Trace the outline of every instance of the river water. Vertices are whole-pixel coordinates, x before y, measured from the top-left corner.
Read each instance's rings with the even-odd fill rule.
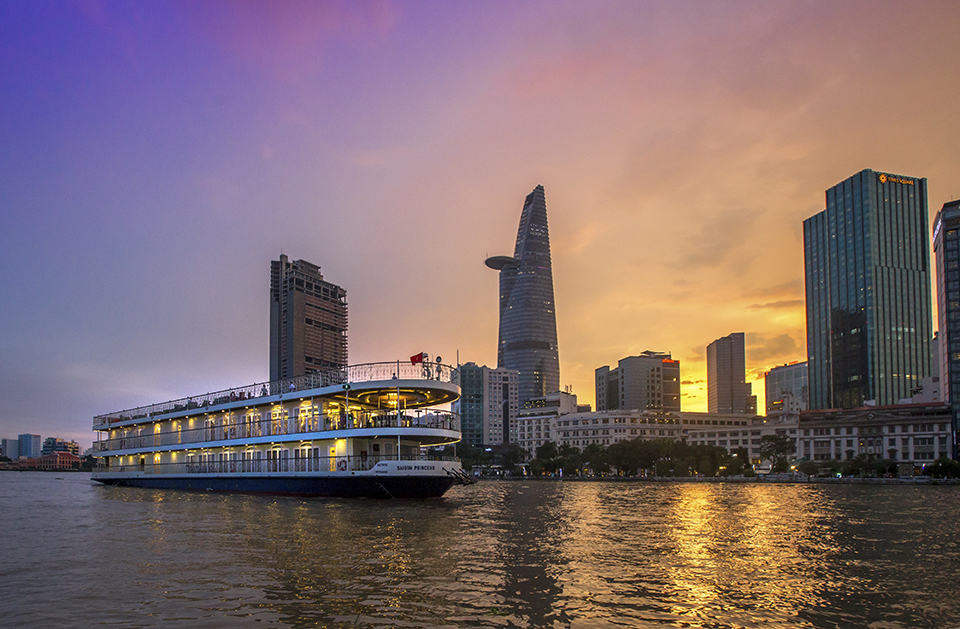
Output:
[[[86,474],[0,473],[0,626],[219,627],[786,627],[960,628],[960,486],[795,485],[490,481],[453,489],[442,499],[423,501],[338,500],[147,490],[99,486]]]

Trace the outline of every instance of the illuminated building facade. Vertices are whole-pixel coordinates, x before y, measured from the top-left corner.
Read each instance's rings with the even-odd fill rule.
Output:
[[[514,256],[495,256],[486,260],[486,266],[499,271],[499,317],[498,368],[515,370],[519,372],[519,400],[521,404],[528,400],[559,391],[559,364],[555,307],[549,237],[544,189],[539,185],[524,199]]]
[[[804,241],[809,400],[810,409],[855,408],[867,405],[890,405],[909,397],[931,370],[931,313],[926,179],[863,170],[826,191],[826,209],[804,221]]]
[[[738,413],[756,414],[756,397],[752,395],[752,385],[746,381],[744,333],[733,333],[708,344],[707,352],[708,413]]]
[[[622,358],[615,369],[606,366],[595,369],[596,385],[596,401],[597,411],[620,409],[680,411],[680,362],[676,360],[668,353],[645,351],[641,355]]]
[[[320,372],[341,370],[347,367],[347,306],[345,290],[324,280],[319,267],[303,260],[291,262],[282,254],[279,260],[271,262],[270,325],[270,380],[275,381]]]
[[[960,201],[953,201],[944,205],[934,220],[934,246],[937,271],[937,289],[939,334],[938,355],[935,359],[939,364],[941,398],[950,408],[952,413],[951,430],[951,439],[955,456],[960,449],[960,377]]]

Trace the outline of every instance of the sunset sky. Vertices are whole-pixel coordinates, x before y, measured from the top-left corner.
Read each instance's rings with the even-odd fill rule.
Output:
[[[483,265],[487,256],[512,253],[523,199],[539,183],[545,187],[552,245],[562,382],[584,402],[594,403],[593,369],[645,350],[670,351],[682,364],[684,410],[706,410],[705,346],[730,332],[746,332],[748,369],[762,408],[763,371],[805,357],[802,220],[824,208],[824,190],[864,168],[928,178],[930,221],[942,204],[960,196],[960,2],[563,2],[25,2],[0,3],[0,438],[29,433],[75,439],[88,448],[93,415],[260,381],[268,377],[269,264],[282,253],[320,265],[326,279],[348,290],[350,363],[396,360],[423,351],[454,361],[496,365],[498,274]]]

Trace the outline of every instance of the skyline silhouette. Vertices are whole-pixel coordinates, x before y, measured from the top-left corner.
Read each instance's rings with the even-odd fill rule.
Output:
[[[10,3],[0,6],[2,166],[0,170],[0,437],[31,433],[91,443],[91,418],[98,413],[265,381],[269,373],[269,262],[281,254],[310,261],[350,294],[349,355],[351,364],[405,358],[419,351],[493,366],[497,352],[497,277],[477,262],[499,253],[516,228],[518,202],[538,183],[550,192],[550,228],[561,382],[592,404],[595,368],[646,350],[670,352],[682,365],[682,408],[706,410],[706,345],[733,332],[745,332],[747,374],[762,409],[762,372],[805,356],[802,221],[825,209],[825,191],[863,168],[927,178],[930,221],[944,203],[960,196],[960,123],[955,114],[960,64],[951,44],[960,24],[960,6],[953,2],[883,3],[559,3]]]

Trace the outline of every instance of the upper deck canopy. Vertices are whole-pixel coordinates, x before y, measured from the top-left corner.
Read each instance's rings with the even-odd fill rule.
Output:
[[[352,366],[342,370],[323,372],[275,381],[259,383],[135,408],[97,416],[93,420],[94,428],[104,428],[112,424],[173,413],[201,412],[214,406],[244,405],[291,399],[295,397],[320,397],[368,408],[402,408],[413,409],[446,404],[459,398],[459,370],[451,366],[429,362],[412,365],[408,360],[385,363],[370,363]]]

